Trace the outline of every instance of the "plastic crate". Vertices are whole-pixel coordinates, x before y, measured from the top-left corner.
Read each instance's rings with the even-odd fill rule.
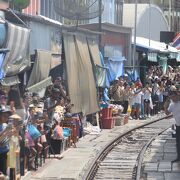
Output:
[[[105,129],[110,129],[114,128],[115,124],[115,119],[111,117],[112,118],[103,118],[102,121],[102,128]]]

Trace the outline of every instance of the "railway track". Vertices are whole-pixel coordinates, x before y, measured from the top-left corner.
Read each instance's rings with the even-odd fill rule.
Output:
[[[172,124],[172,117],[168,116],[149,123],[150,124],[143,125],[128,132],[120,136],[108,145],[101,153],[95,161],[91,167],[85,178],[85,179],[90,180],[108,180],[112,179],[129,180],[139,180],[141,177],[141,168],[144,155],[146,150],[154,139],[168,129]]]

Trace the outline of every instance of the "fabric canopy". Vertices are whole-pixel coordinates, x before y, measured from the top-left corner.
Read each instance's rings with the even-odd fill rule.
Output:
[[[124,73],[124,66],[123,61],[126,59],[123,57],[119,57],[121,58],[109,58],[108,61],[108,65],[111,78],[113,80],[123,75]]]
[[[10,23],[7,23],[8,25],[7,40],[5,48],[9,49],[10,51],[6,57],[4,62],[3,65],[5,72],[7,76],[12,76],[17,74],[24,70],[26,67],[30,65],[29,50],[29,46],[30,30]]]
[[[34,65],[29,79],[28,85],[27,87],[33,86],[34,84],[38,83],[47,78],[48,78],[51,67],[51,53],[48,51],[41,50],[37,50],[36,53],[36,57]]]
[[[93,73],[91,61],[87,43],[86,36],[82,35],[75,35],[75,36],[68,34],[64,34],[64,46],[65,50],[66,64],[68,80],[68,84],[69,94],[71,99],[71,103],[75,105],[74,106],[72,110],[74,114],[75,113],[81,112],[85,115],[91,114],[96,112],[99,111],[99,106],[98,108],[96,89],[95,81]]]

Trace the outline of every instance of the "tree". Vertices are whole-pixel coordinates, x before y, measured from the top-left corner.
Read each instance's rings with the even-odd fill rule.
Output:
[[[12,0],[12,5],[14,8],[15,9],[19,11],[23,11],[21,10],[24,9],[28,6],[29,6],[30,2],[30,0]]]

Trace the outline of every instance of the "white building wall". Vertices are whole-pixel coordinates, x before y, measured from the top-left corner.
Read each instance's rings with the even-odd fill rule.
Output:
[[[102,22],[106,22],[114,24],[115,22],[115,0],[102,0],[102,2],[104,6],[104,10],[102,14]],[[89,20],[89,23],[97,23],[99,20],[99,18],[97,18]]]
[[[154,40],[160,41],[160,32],[163,31],[168,31],[168,24],[164,16],[161,12],[157,10],[157,7],[151,7],[146,10],[139,19],[137,25],[137,36],[148,38]]]
[[[142,37],[149,38],[153,40],[159,41],[160,39],[160,31],[168,31],[168,23],[160,8],[154,5],[142,4],[138,4],[137,7],[137,32],[136,36]],[[135,5],[133,4],[126,4],[124,5],[123,16],[123,26],[130,27],[134,28],[133,29],[133,33],[134,35],[135,9]]]

